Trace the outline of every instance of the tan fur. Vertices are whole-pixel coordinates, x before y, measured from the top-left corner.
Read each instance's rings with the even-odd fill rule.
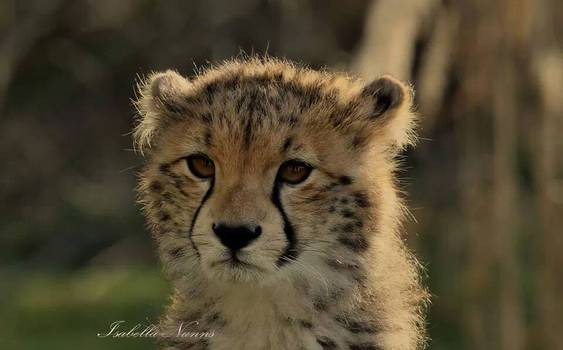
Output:
[[[425,346],[421,309],[428,296],[419,283],[418,265],[401,240],[399,230],[405,210],[398,196],[394,176],[397,151],[414,141],[415,116],[410,110],[412,90],[393,78],[386,76],[370,84],[344,74],[313,71],[281,60],[251,58],[231,61],[207,69],[189,81],[172,71],[152,74],[139,85],[140,97],[136,103],[140,117],[134,134],[136,147],[146,156],[146,166],[141,174],[138,191],[166,272],[174,284],[173,302],[161,324],[162,334],[174,334],[180,324],[194,322],[200,330],[213,331],[213,336],[205,339],[163,338],[165,349],[353,349],[419,349]],[[210,228],[216,222],[262,226],[262,235],[237,255],[252,267],[236,266],[218,262],[230,256]],[[281,163],[290,159],[301,159],[315,168],[303,183],[295,185],[279,184],[275,178]],[[184,158],[195,153],[204,153],[215,162],[216,173],[213,181],[197,179],[188,168]],[[279,262],[289,246],[288,222],[296,237],[295,250]]]

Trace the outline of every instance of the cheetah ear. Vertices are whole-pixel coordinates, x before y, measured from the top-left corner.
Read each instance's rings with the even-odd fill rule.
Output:
[[[138,91],[139,97],[134,103],[138,113],[138,120],[134,132],[135,147],[143,154],[144,150],[151,147],[151,143],[157,133],[167,121],[182,113],[185,108],[182,101],[184,96],[189,93],[191,86],[189,80],[183,77],[176,72],[171,70],[163,72],[152,73],[145,79],[138,84]]]
[[[411,104],[413,91],[403,83],[389,75],[384,75],[364,87],[361,93],[362,99],[367,102],[365,119],[372,125],[371,130],[375,133],[375,137],[399,148],[402,148],[415,142],[416,137],[414,130],[416,123],[415,115],[411,110]]]

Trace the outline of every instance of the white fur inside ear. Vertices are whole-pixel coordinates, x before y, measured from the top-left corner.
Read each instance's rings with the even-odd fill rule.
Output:
[[[404,103],[396,112],[392,119],[387,123],[386,128],[392,141],[399,149],[403,149],[408,146],[416,143],[417,139],[416,129],[417,123],[416,114],[411,109],[410,101],[409,103]]]

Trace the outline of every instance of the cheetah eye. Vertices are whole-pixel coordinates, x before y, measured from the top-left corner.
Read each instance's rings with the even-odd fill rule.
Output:
[[[310,174],[313,168],[308,164],[298,160],[290,160],[285,162],[281,165],[277,176],[279,181],[281,181],[292,184],[297,184],[305,180]]]
[[[193,174],[197,177],[204,179],[213,177],[215,173],[215,167],[213,161],[204,155],[199,154],[195,155],[187,156],[186,160],[188,167]]]

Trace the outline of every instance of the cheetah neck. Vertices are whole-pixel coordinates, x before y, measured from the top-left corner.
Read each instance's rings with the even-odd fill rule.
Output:
[[[347,336],[352,332],[356,332],[352,327],[360,327],[349,322],[348,314],[363,320],[365,324],[361,326],[370,334],[370,323],[375,320],[357,303],[361,288],[357,281],[346,275],[335,274],[333,269],[327,268],[326,272],[321,268],[316,269],[320,276],[292,281],[281,280],[265,284],[223,283],[200,280],[197,293],[190,293],[189,301],[180,296],[170,310],[175,310],[174,317],[176,323],[197,321],[202,330],[207,331],[211,330],[216,335],[208,341],[214,346],[210,349],[260,349],[264,348],[283,349],[298,349],[305,344],[312,344],[307,349],[320,349],[318,344],[345,344]]]

